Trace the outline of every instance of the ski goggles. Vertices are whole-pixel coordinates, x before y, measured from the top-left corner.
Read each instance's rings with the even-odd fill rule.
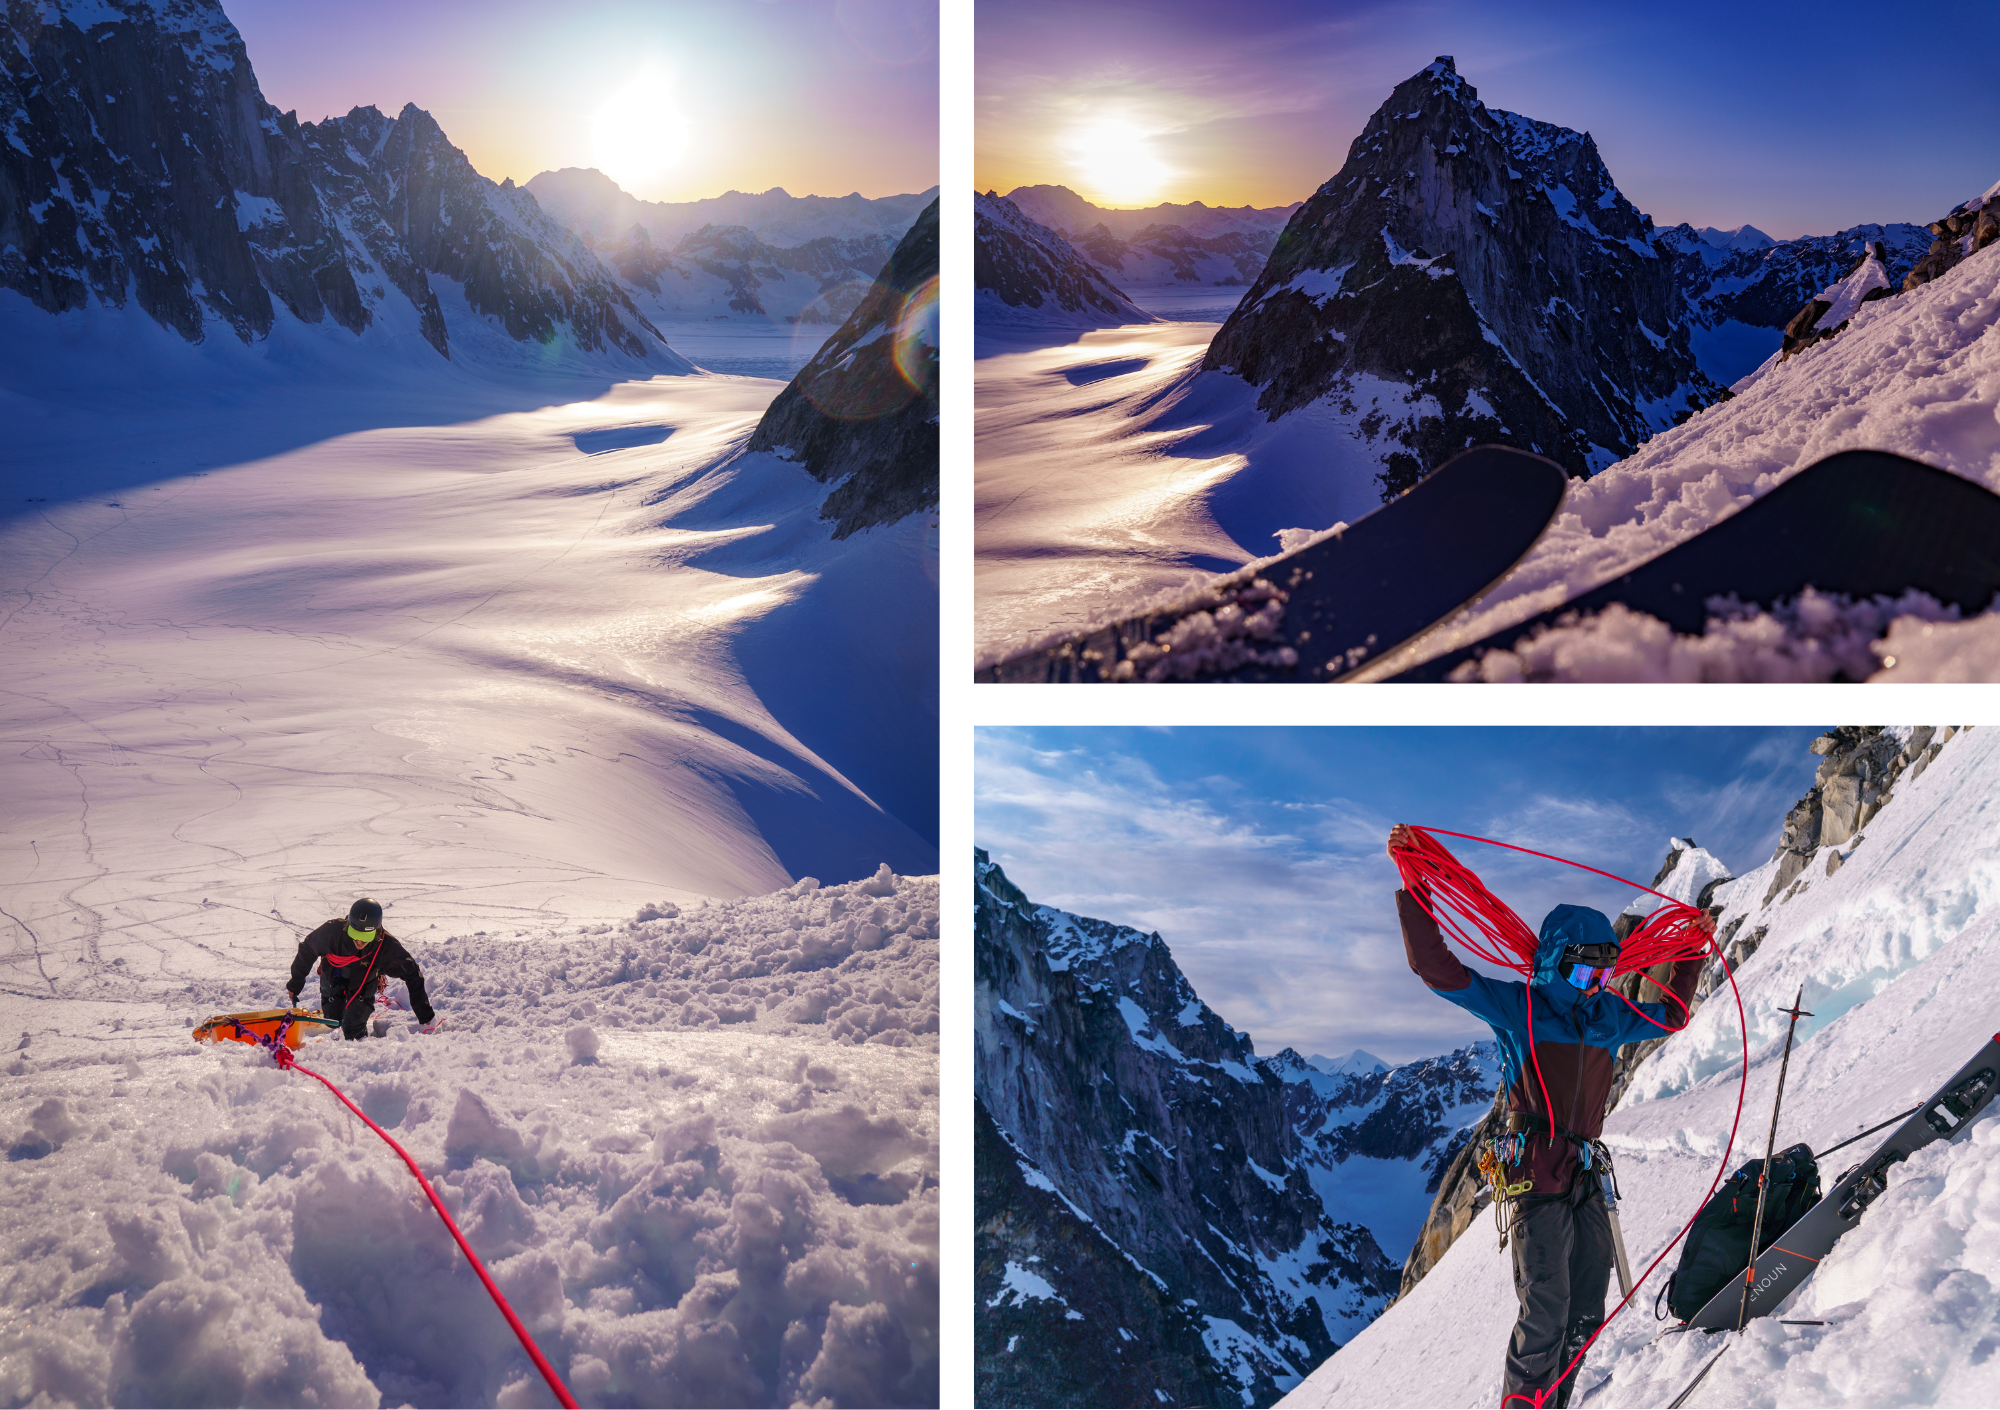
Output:
[[[1588,990],[1598,984],[1609,984],[1613,976],[1614,965],[1595,965],[1576,963],[1566,967],[1563,974],[1568,983],[1580,990]]]
[[[347,931],[350,939],[360,946],[365,946],[373,942],[376,937],[377,927],[372,926],[360,927],[349,925]]]

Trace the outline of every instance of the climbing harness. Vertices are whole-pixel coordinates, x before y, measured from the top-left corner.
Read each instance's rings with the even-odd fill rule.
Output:
[[[1655,966],[1708,954],[1723,958],[1712,932],[1700,926],[1705,913],[1654,890],[1597,868],[1516,845],[1447,830],[1411,826],[1415,845],[1391,850],[1404,886],[1440,927],[1470,953],[1528,980],[1526,1003],[1528,1050],[1542,1098],[1542,1116],[1553,1125],[1553,1107],[1534,1047],[1533,1031],[1535,959],[1539,937],[1436,838],[1450,837],[1479,842],[1574,867],[1660,898],[1665,903],[1623,942],[1614,976],[1648,971]],[[1546,1388],[1518,1399],[1539,1409],[1552,1402],[1556,1390],[1575,1370],[1599,1335],[1629,1305],[1637,1289],[1682,1240],[1727,1171],[1741,1115],[1748,1072],[1747,1024],[1732,968],[1723,964],[1738,1010],[1742,1052],[1738,1094],[1730,1134],[1713,1181],[1688,1220]],[[1686,1025],[1691,1013],[1679,997],[1647,972],[1643,978],[1681,1011],[1681,1025],[1671,1028],[1646,1015],[1621,990],[1611,989],[1639,1016],[1668,1034]]]
[[[324,1076],[300,1064],[292,1052],[297,1043],[285,1041],[293,1028],[287,1021],[270,1037],[257,1036],[248,1039],[267,1049],[280,1069],[303,1073],[324,1085],[348,1110],[384,1140],[409,1169],[556,1398],[564,1410],[577,1410],[577,1404],[498,1288],[486,1268],[470,1246],[424,1174],[404,1148]]]

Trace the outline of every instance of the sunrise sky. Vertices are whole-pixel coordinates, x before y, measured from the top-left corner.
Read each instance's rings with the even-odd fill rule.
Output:
[[[392,115],[409,101],[430,112],[484,176],[524,182],[544,169],[596,166],[642,199],[677,201],[782,186],[792,194],[881,196],[925,190],[938,181],[938,9],[936,0],[754,0],[725,4],[667,0],[605,4],[599,0],[334,0],[308,5],[292,0],[222,0],[242,34],[265,98],[309,122],[371,103]]]
[[[1296,3],[1196,0],[1009,0],[977,7],[975,179],[980,190],[1060,183],[1105,206],[1142,206],[1164,201],[1271,206],[1302,200],[1340,168],[1352,140],[1395,85],[1446,53],[1487,104],[1590,133],[1623,193],[1659,223],[1732,228],[1748,222],[1781,240],[1866,222],[1931,221],[2000,178],[2000,147],[1975,107],[2000,46],[2000,5],[1947,4],[1922,19],[1850,0],[1752,5],[1714,0],[1643,6],[1580,0]]]

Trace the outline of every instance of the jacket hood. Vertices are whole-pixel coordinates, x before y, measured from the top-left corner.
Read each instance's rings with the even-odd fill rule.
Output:
[[[1532,982],[1537,986],[1557,983],[1559,961],[1564,950],[1573,945],[1618,945],[1611,923],[1602,913],[1591,908],[1562,903],[1550,911],[1542,923],[1537,944]]]

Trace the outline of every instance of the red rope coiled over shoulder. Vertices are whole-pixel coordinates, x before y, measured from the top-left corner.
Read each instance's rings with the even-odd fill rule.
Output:
[[[1553,1124],[1554,1113],[1534,1049],[1532,980],[1539,937],[1438,840],[1441,835],[1484,843],[1577,868],[1650,894],[1666,902],[1623,942],[1613,978],[1636,972],[1681,1010],[1678,1023],[1669,1027],[1641,1011],[1622,991],[1613,990],[1634,1012],[1666,1033],[1678,1032],[1690,1020],[1687,1005],[1647,971],[1658,965],[1711,955],[1723,959],[1705,912],[1650,888],[1587,865],[1524,847],[1446,830],[1411,826],[1414,845],[1390,849],[1404,886],[1442,930],[1471,954],[1531,981],[1526,998],[1529,1049],[1546,1114]],[[1740,1119],[1748,1069],[1747,1024],[1731,967],[1722,962],[1737,1005],[1742,1042],[1742,1069],[1731,1131],[1716,1175],[1687,1221],[1555,1379],[1531,1401],[1538,1408],[1552,1401],[1555,1388],[1574,1372],[1593,1343],[1684,1236],[1727,1172]]]

